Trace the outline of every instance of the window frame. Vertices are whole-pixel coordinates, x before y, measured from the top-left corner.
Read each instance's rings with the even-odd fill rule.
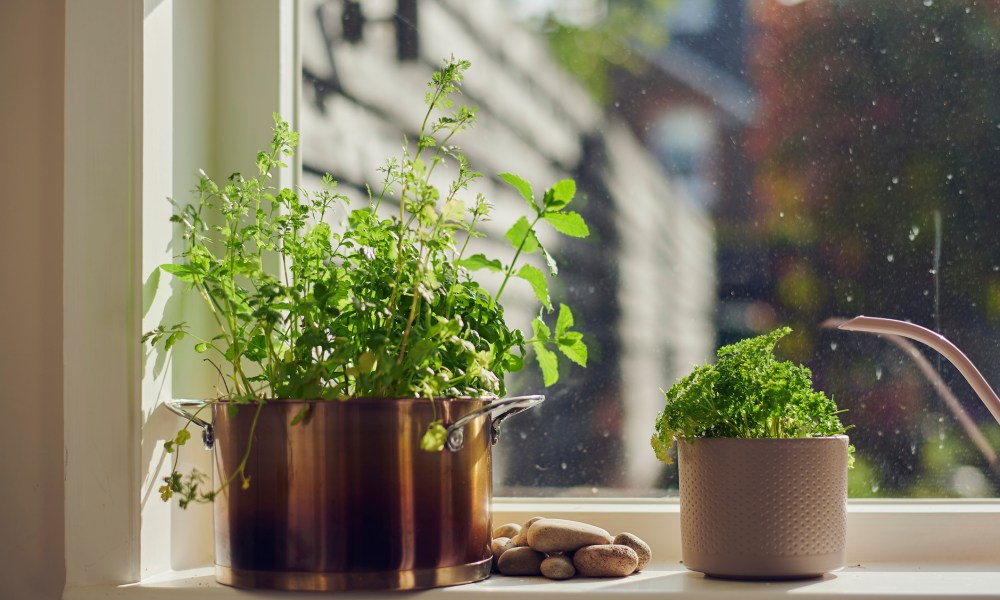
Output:
[[[66,0],[65,147],[63,320],[65,482],[66,593],[90,585],[135,583],[143,579],[143,493],[141,380],[143,369],[139,340],[143,316],[142,219],[145,201],[143,191],[143,144],[144,132],[143,63],[144,17],[166,0]],[[934,501],[850,501],[849,562],[892,562],[963,565],[997,563],[1000,541],[991,533],[1000,528],[1000,500]],[[597,521],[610,528],[635,531],[649,537],[664,559],[679,560],[679,520],[676,500],[620,500],[500,499],[495,500],[495,522],[517,521],[539,514]],[[274,51],[281,56],[272,79],[278,101],[294,117],[294,106],[298,101],[297,0],[256,0],[263,8],[277,11]],[[238,54],[236,38],[218,41]],[[163,530],[177,544],[178,534]]]

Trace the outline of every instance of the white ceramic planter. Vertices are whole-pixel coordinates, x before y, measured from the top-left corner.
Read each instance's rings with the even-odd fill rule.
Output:
[[[687,568],[717,577],[748,579],[789,579],[815,577],[845,566],[848,444],[847,435],[818,438],[776,439],[749,439],[715,438],[679,442],[680,505],[683,561]]]

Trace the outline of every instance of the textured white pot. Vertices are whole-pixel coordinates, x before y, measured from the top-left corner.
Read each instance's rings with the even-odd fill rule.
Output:
[[[820,438],[761,439],[708,438],[679,442],[680,507],[683,561],[687,568],[717,577],[748,579],[788,579],[814,577],[845,566],[848,444],[847,435]]]

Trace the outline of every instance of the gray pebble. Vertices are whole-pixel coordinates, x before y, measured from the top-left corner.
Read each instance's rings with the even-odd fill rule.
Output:
[[[627,546],[633,549],[636,553],[638,557],[638,563],[635,570],[640,571],[648,565],[652,558],[651,549],[648,544],[638,537],[631,533],[623,532],[616,536],[613,541],[613,544]]]
[[[497,538],[504,537],[513,539],[517,534],[521,532],[522,526],[516,523],[509,523],[496,527],[493,531],[492,537]]]
[[[541,552],[571,552],[585,546],[600,544],[610,544],[614,538],[605,530],[589,524],[576,521],[561,519],[541,519],[534,522],[528,531],[527,540],[529,546]]]
[[[516,547],[503,552],[498,561],[497,565],[500,572],[505,575],[540,575],[541,571],[540,566],[546,556],[542,553],[534,550],[528,547]]]
[[[629,546],[607,544],[609,545],[593,545],[582,548],[575,553],[573,559],[574,565],[580,575],[588,577],[619,577],[626,576],[634,572],[638,564],[638,554]]]
[[[540,566],[541,574],[550,579],[562,580],[571,578],[577,573],[572,560],[568,555],[560,554],[554,554],[544,559]]]

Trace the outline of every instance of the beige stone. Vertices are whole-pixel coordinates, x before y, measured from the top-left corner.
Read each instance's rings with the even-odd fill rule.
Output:
[[[516,523],[508,523],[496,527],[493,531],[492,537],[497,538],[504,537],[512,539],[522,531],[522,526]]]
[[[610,544],[614,538],[605,530],[589,524],[576,521],[561,519],[541,519],[534,522],[528,531],[527,540],[529,546],[541,552],[571,552],[585,546],[599,544]]]
[[[503,552],[498,561],[497,565],[500,572],[505,575],[541,575],[540,566],[546,556],[542,553],[534,550],[529,547],[514,547]]]
[[[514,543],[510,538],[504,537],[497,537],[492,540],[491,545],[491,550],[493,554],[493,564],[495,568],[498,564],[498,562],[501,555],[508,550],[515,547]]]
[[[576,573],[576,569],[570,556],[563,554],[554,554],[544,559],[539,567],[542,575],[550,579],[560,580],[572,578]]]
[[[580,575],[588,577],[619,577],[626,576],[634,572],[638,564],[638,555],[632,548],[622,545],[608,544],[587,546],[578,550],[573,557],[574,566]]]
[[[652,558],[651,549],[647,543],[637,536],[627,532],[622,532],[613,539],[613,544],[627,546],[633,549],[636,553],[638,557],[638,563],[635,570],[640,571],[648,565]]]

